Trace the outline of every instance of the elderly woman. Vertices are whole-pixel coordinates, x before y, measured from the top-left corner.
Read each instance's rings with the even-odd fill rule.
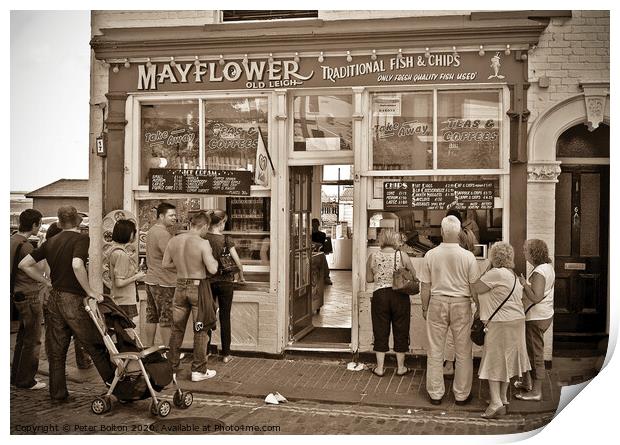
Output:
[[[482,417],[493,418],[506,413],[508,383],[512,377],[521,375],[530,369],[525,342],[525,315],[521,299],[523,289],[514,272],[514,252],[509,243],[499,242],[492,246],[489,253],[490,267],[473,286],[477,296],[481,320],[486,322],[487,329],[479,371],[479,378],[489,381],[491,400]],[[491,316],[499,308],[496,314]]]
[[[554,311],[554,291],[555,275],[554,268],[549,257],[547,245],[544,241],[537,239],[530,239],[524,243],[524,253],[526,260],[535,268],[527,279],[520,275],[519,280],[524,290],[523,303],[526,313],[526,343],[529,359],[533,367],[532,374],[527,373],[522,381],[516,381],[515,385],[519,390],[524,388],[525,392],[515,395],[517,399],[532,401],[540,401],[542,397],[542,383],[545,376],[544,353],[544,334],[552,323]]]
[[[405,354],[409,348],[410,312],[410,300],[409,295],[392,289],[392,281],[395,268],[405,267],[416,274],[408,254],[398,251],[402,241],[400,234],[390,229],[383,229],[379,236],[380,250],[371,254],[367,260],[366,279],[368,283],[375,282],[373,295],[371,301],[371,315],[374,339],[374,350],[376,354],[377,366],[371,371],[380,378],[385,374],[384,366],[385,354],[389,349],[388,343],[391,327],[393,334],[394,344],[393,349],[396,354],[397,362],[397,375],[402,376],[410,372],[409,368],[405,367]]]

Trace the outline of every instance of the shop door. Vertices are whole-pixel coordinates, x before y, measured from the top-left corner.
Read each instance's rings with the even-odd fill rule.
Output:
[[[562,170],[556,190],[555,270],[556,274],[554,332],[559,333],[601,333],[605,331],[606,320],[609,230],[609,166],[593,165],[580,165],[568,166],[562,165]]]
[[[289,340],[293,341],[300,338],[312,329],[312,293],[310,276],[312,251],[311,234],[311,201],[312,167],[291,167],[289,178],[290,230],[289,279]]]

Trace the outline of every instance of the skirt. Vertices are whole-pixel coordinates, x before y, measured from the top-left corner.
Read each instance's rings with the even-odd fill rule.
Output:
[[[512,377],[516,376],[520,376],[531,368],[527,353],[525,338],[525,319],[511,321],[491,321],[488,325],[488,330],[485,337],[482,358],[480,364],[478,373],[480,379],[504,382],[509,382]]]

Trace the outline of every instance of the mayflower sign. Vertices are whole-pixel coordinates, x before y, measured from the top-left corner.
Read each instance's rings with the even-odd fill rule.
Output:
[[[342,56],[326,57],[322,63],[312,56],[299,59],[264,60],[260,59],[238,60],[200,61],[134,64],[128,69],[121,69],[110,78],[116,91],[173,91],[194,90],[255,89],[357,86],[441,83],[510,83],[519,73],[520,66],[513,55],[506,55],[502,52],[490,52],[483,56],[471,53],[433,53],[426,55],[378,56],[374,59],[369,56],[356,56],[350,63]]]

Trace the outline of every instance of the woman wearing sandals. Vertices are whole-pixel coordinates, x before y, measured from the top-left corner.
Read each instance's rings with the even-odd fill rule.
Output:
[[[522,301],[523,288],[514,272],[514,250],[507,242],[497,242],[491,248],[489,254],[491,268],[472,286],[477,295],[480,319],[486,323],[487,330],[483,348],[483,353],[478,372],[480,380],[488,380],[491,399],[482,417],[493,418],[506,413],[507,397],[507,388],[512,377],[521,375],[530,369],[525,342],[525,317]]]
[[[383,229],[378,238],[380,250],[371,254],[367,260],[366,279],[368,283],[375,283],[374,290],[371,300],[371,315],[374,339],[374,350],[376,354],[377,366],[371,371],[381,378],[385,372],[384,366],[385,354],[389,349],[388,341],[391,327],[393,334],[394,345],[393,349],[396,354],[397,364],[396,375],[401,376],[410,372],[409,368],[405,367],[405,354],[409,348],[410,312],[410,300],[409,295],[393,290],[392,285],[393,275],[395,268],[405,267],[416,274],[408,254],[397,251],[401,244],[401,237],[399,233],[389,229]]]
[[[221,342],[221,353],[223,357],[223,362],[228,363],[232,358],[230,349],[231,341],[231,322],[230,320],[233,296],[233,288],[234,274],[221,274],[218,270],[218,274],[210,278],[212,295],[217,299],[219,307],[220,332]],[[227,218],[227,214],[220,209],[208,212],[211,221],[208,233],[203,236],[208,240],[212,249],[213,255],[219,262],[220,258],[226,247],[239,269],[239,282],[245,282],[244,278],[242,265],[235,248],[234,242],[228,237],[222,234]]]
[[[516,398],[529,401],[542,401],[542,384],[545,377],[544,350],[544,334],[552,323],[554,311],[554,291],[555,275],[554,268],[549,257],[546,243],[538,239],[530,239],[524,243],[524,253],[526,260],[535,268],[527,281],[522,275],[518,278],[524,289],[523,304],[526,311],[526,342],[529,359],[533,367],[531,374],[527,373],[522,381],[516,381],[514,386],[518,389],[522,389],[526,392],[515,394]]]

